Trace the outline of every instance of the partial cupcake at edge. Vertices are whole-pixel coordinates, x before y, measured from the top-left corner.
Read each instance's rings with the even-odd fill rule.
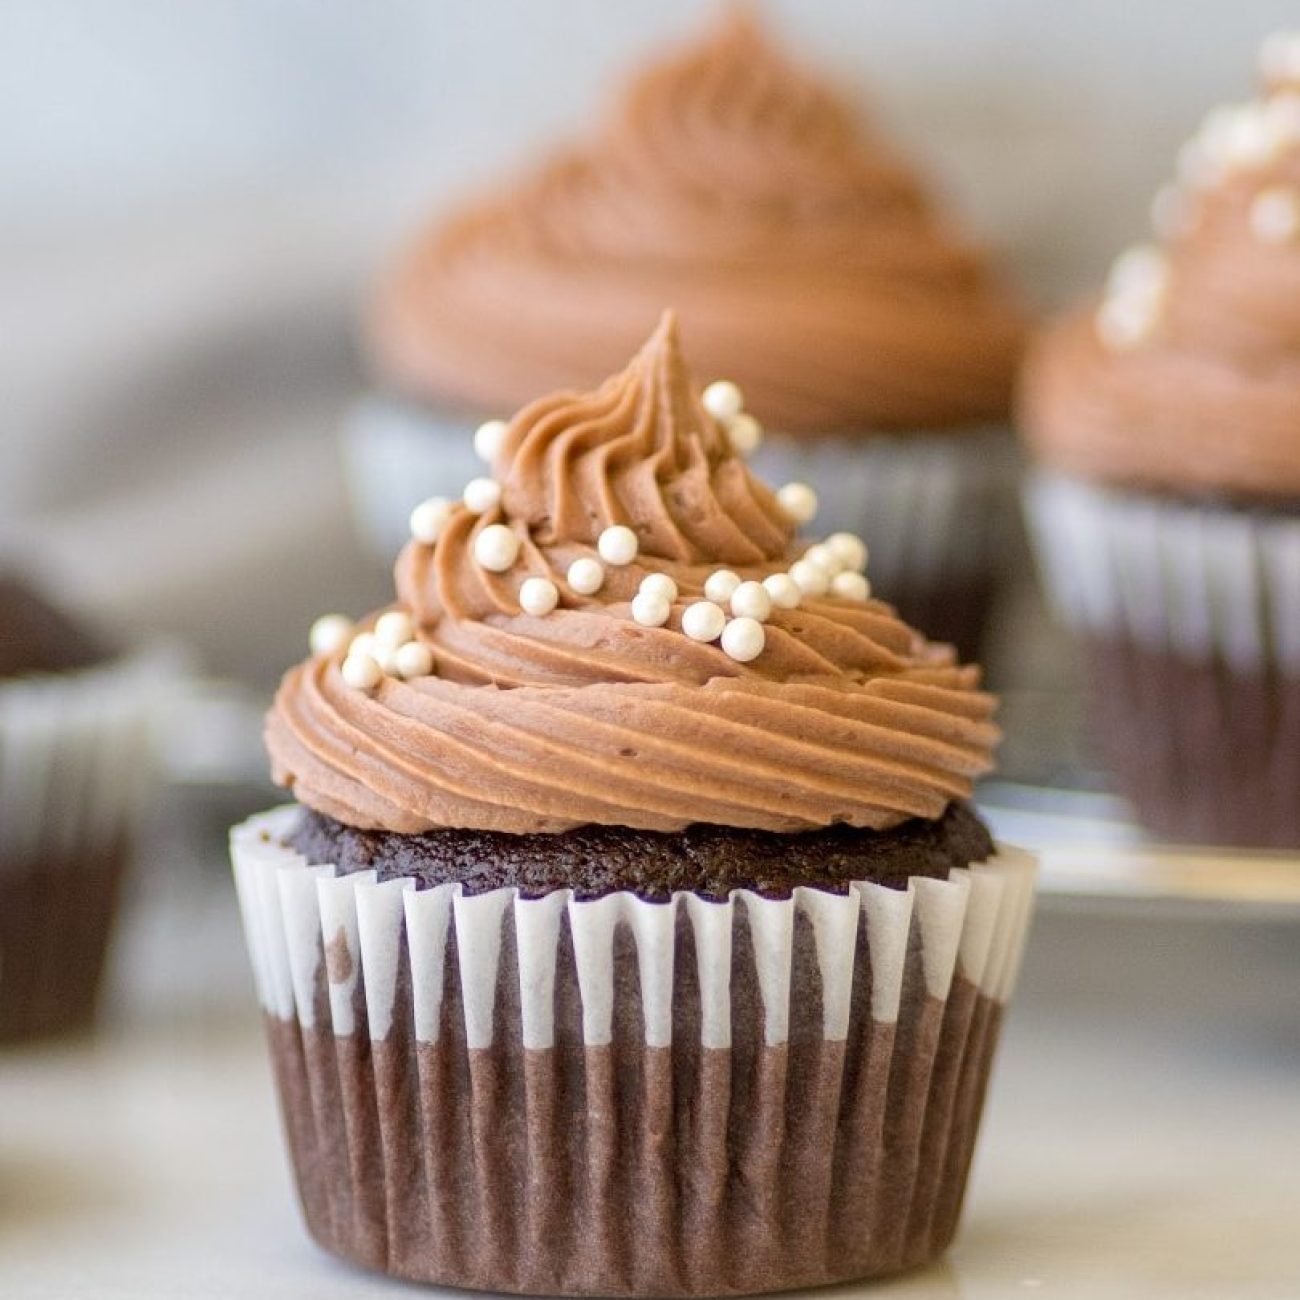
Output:
[[[123,883],[131,857],[152,769],[150,730],[158,706],[160,665],[143,652],[123,652],[103,633],[66,613],[30,577],[0,566],[0,1046],[87,1031],[94,1021]]]
[[[795,538],[816,500],[802,483],[773,492],[753,476],[689,375],[669,315],[624,370],[589,392],[565,391],[524,405],[496,442],[491,470],[456,503],[426,502],[396,565],[396,603],[357,623],[327,615],[313,628],[313,656],[286,674],[266,725],[275,778],[298,800],[231,833],[236,878],[307,1227],[325,1248],[377,1270],[429,1283],[524,1293],[670,1296],[756,1293],[891,1272],[935,1258],[954,1235],[996,1040],[1029,923],[1033,859],[995,844],[967,801],[998,740],[993,701],[949,647],[928,642],[871,593],[867,547],[847,532],[810,545]]]
[[[592,134],[429,225],[387,268],[371,305],[365,328],[373,374],[388,397],[364,405],[350,441],[352,477],[363,514],[392,554],[392,524],[412,503],[411,482],[472,473],[463,432],[513,409],[538,391],[597,383],[629,354],[664,303],[673,301],[692,339],[701,380],[725,376],[739,383],[770,428],[756,463],[772,477],[808,480],[822,493],[826,526],[860,531],[874,549],[877,571],[904,612],[970,654],[977,645],[1014,515],[1007,413],[1024,332],[1020,306],[977,251],[936,208],[911,168],[861,122],[852,104],[789,59],[745,8],[731,7],[694,43],[649,64],[631,78]],[[764,430],[746,419],[743,437],[757,443]]]
[[[1102,295],[1050,327],[1028,357],[1021,401],[1022,429],[1040,468],[1028,495],[1045,577],[1064,619],[1081,635],[1091,664],[1100,737],[1141,817],[1153,830],[1181,841],[1300,848],[1300,462],[1300,36],[1299,32],[1272,36],[1261,51],[1262,87],[1256,99],[1215,109],[1179,155],[1177,180],[1158,194],[1153,213],[1159,242],[1130,249],[1116,261]]]

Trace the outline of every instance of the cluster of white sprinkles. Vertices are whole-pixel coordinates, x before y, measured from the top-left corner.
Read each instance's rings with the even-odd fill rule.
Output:
[[[710,384],[704,389],[701,400],[705,410],[721,424],[734,451],[741,456],[748,456],[756,450],[763,440],[763,429],[757,419],[745,411],[743,395],[739,387],[730,380],[719,380]]]
[[[433,656],[429,646],[417,639],[415,627],[409,613],[391,609],[377,619],[372,630],[358,633],[352,620],[340,614],[327,614],[316,620],[309,633],[309,642],[312,653],[317,656],[332,655],[347,647],[340,672],[346,684],[360,690],[373,690],[387,675],[406,680],[433,675],[434,669]]]
[[[809,548],[786,569],[755,582],[724,568],[713,571],[704,582],[703,598],[687,602],[681,612],[680,631],[692,641],[717,644],[728,657],[742,664],[756,659],[767,645],[764,625],[776,610],[794,610],[807,597],[833,597],[865,603],[872,591],[865,575],[869,552],[863,540],[850,532],[838,532]],[[379,617],[372,630],[358,633],[353,622],[341,614],[325,615],[313,624],[309,638],[312,655],[329,656],[347,648],[340,669],[345,683],[361,691],[374,690],[387,675],[407,680],[434,674],[432,650],[418,639],[409,613],[392,609]],[[608,568],[628,567],[638,559],[641,544],[633,528],[618,523],[604,528],[596,539],[596,556],[579,556],[567,567],[563,583],[578,596],[594,596],[605,584]],[[488,514],[500,504],[502,487],[493,477],[479,477],[467,484],[459,500],[432,496],[415,507],[409,518],[410,533],[419,544],[435,546],[457,507],[476,515]],[[752,452],[762,438],[761,425],[744,411],[741,391],[734,383],[720,379],[703,390],[702,405],[723,425],[737,454]],[[630,607],[632,621],[648,629],[666,626],[681,595],[676,581],[667,573],[651,572],[642,579]],[[517,564],[524,540],[509,524],[494,522],[478,528],[471,544],[472,559],[486,572],[504,575]],[[517,594],[522,613],[543,618],[558,609],[562,593],[558,581],[536,575],[524,578]],[[776,492],[777,503],[796,525],[806,525],[817,515],[817,494],[805,483],[789,483]],[[480,425],[474,436],[475,453],[490,463],[499,454],[508,430],[506,421],[492,420]]]
[[[1211,110],[1178,154],[1177,179],[1159,190],[1150,209],[1155,233],[1165,241],[1178,238],[1195,224],[1200,196],[1236,176],[1273,168],[1290,152],[1300,147],[1300,31],[1276,32],[1262,44],[1260,69],[1271,84],[1271,93],[1245,102],[1219,105]],[[1145,245],[1123,252],[1114,265],[1095,319],[1098,337],[1110,349],[1123,352],[1140,346],[1155,336],[1168,298],[1169,266],[1161,250]],[[1252,195],[1246,209],[1247,229],[1257,244],[1276,247],[1300,245],[1300,186],[1288,182],[1262,184]]]

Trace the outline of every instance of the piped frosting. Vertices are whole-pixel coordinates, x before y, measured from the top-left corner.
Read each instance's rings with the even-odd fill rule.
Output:
[[[864,131],[845,102],[783,57],[744,10],[735,9],[698,44],[647,69],[631,83],[600,133],[425,231],[385,276],[370,317],[370,339],[378,367],[393,383],[424,399],[483,410],[518,405],[540,391],[597,383],[638,346],[647,320],[672,301],[689,329],[701,374],[733,376],[772,426],[796,433],[951,426],[1005,415],[1022,335],[1021,318],[980,257],[933,209],[915,177],[880,140]]]
[[[1100,303],[1088,304],[1051,328],[1031,352],[1023,381],[1022,425],[1039,458],[1060,469],[1109,482],[1189,493],[1226,493],[1261,499],[1300,497],[1300,64],[1295,85],[1284,78],[1286,52],[1300,49],[1294,36],[1265,48],[1266,88],[1259,99],[1214,110],[1180,155],[1178,181],[1161,192],[1154,210],[1160,243],[1130,251],[1117,260]]]
[[[345,645],[315,656],[287,673],[266,726],[275,777],[314,809],[355,827],[410,832],[445,827],[538,833],[593,823],[672,831],[697,822],[786,831],[840,823],[884,829],[912,817],[937,817],[989,767],[997,732],[977,668],[958,666],[950,648],[929,644],[863,589],[850,596],[804,596],[792,606],[741,586],[787,573],[803,552],[790,515],[736,454],[723,426],[702,404],[681,355],[674,319],[669,315],[627,368],[590,393],[560,393],[529,404],[509,422],[492,463],[500,501],[482,513],[451,506],[433,542],[412,539],[396,562],[397,605],[431,655],[431,674],[405,680],[392,674],[361,690],[344,680]],[[683,628],[726,568],[732,640],[763,641],[750,659],[728,652],[724,631],[698,640]],[[486,568],[475,556],[476,538],[496,527],[508,528],[518,541],[517,560],[502,572]],[[624,527],[635,535],[635,555],[618,564],[601,559],[601,537]],[[556,606],[526,613],[524,587],[530,582],[554,586]],[[647,594],[669,605],[665,622],[638,620],[635,603]],[[599,565],[602,583],[590,593],[570,581],[575,565]],[[844,535],[822,548],[865,563],[860,543]]]

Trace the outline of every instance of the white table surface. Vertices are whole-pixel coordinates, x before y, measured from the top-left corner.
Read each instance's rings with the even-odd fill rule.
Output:
[[[1082,910],[1049,899],[1039,918],[995,1078],[962,1231],[947,1260],[935,1268],[874,1287],[838,1289],[888,1298],[994,1300],[1009,1296],[1288,1300],[1300,1295],[1300,931],[1292,918],[1105,905]],[[9,1300],[299,1300],[420,1294],[402,1285],[359,1273],[323,1255],[305,1236],[283,1158],[267,1063],[243,965],[228,882],[209,864],[202,881],[157,880],[119,945],[115,1005],[95,1042],[0,1054],[0,1295]]]

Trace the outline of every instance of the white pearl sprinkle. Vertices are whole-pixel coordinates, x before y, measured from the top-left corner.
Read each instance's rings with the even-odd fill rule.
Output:
[[[715,641],[722,634],[727,622],[725,613],[720,606],[709,601],[698,601],[687,606],[682,615],[682,631],[690,639],[703,643]]]
[[[677,584],[669,575],[661,573],[652,573],[645,576],[639,585],[639,594],[653,594],[661,596],[671,604],[677,599],[679,593]]]
[[[770,617],[772,609],[772,598],[760,581],[745,581],[738,586],[730,598],[730,609],[734,616],[751,618],[760,623],[765,621]]]
[[[583,557],[573,561],[567,571],[567,582],[572,589],[582,595],[592,595],[601,589],[605,579],[605,570],[598,560],[588,557]]]
[[[420,503],[413,509],[409,518],[410,531],[415,539],[425,544],[432,545],[437,541],[453,509],[453,503],[445,497],[431,497]]]
[[[774,607],[785,609],[793,609],[799,606],[802,596],[801,590],[788,573],[771,574],[762,581]]]
[[[479,477],[471,480],[465,487],[462,498],[464,504],[473,514],[483,514],[493,509],[499,503],[501,495],[501,485],[493,479],[486,477]]]
[[[631,611],[634,621],[643,626],[650,627],[660,627],[667,622],[671,612],[670,602],[660,595],[653,593],[640,592],[631,602]]]
[[[320,617],[313,623],[309,632],[309,643],[312,654],[316,656],[331,655],[344,646],[353,634],[354,626],[353,621],[340,614],[328,614]]]
[[[790,578],[804,595],[816,597],[824,596],[829,588],[829,575],[820,567],[801,559],[793,564],[789,571]]]
[[[507,422],[499,419],[484,421],[473,434],[473,445],[476,455],[482,460],[490,464],[495,459],[503,444],[508,428]]]
[[[837,532],[826,538],[824,545],[841,563],[843,567],[859,572],[865,571],[869,556],[868,548],[860,537],[850,532]]]
[[[379,645],[395,649],[411,640],[414,635],[414,627],[410,614],[399,610],[391,610],[379,616],[374,627],[374,638]]]
[[[634,530],[624,525],[612,525],[602,531],[597,541],[597,550],[601,558],[608,564],[621,567],[630,564],[636,559],[639,549],[639,542]]]
[[[1106,298],[1097,310],[1095,321],[1098,336],[1105,345],[1115,351],[1125,351],[1138,347],[1154,335],[1159,319],[1159,304],[1143,299],[1121,296]]]
[[[1168,275],[1166,258],[1162,250],[1149,244],[1131,246],[1116,257],[1108,274],[1106,286],[1108,294],[1120,294],[1135,291],[1145,293],[1162,286]]]
[[[380,652],[380,645],[373,633],[369,632],[358,633],[352,640],[347,651],[348,656],[354,655],[369,656],[377,659]]]
[[[546,578],[533,576],[526,579],[520,587],[519,598],[521,607],[525,613],[540,617],[550,613],[558,606],[559,594],[558,589],[554,583]]]
[[[1287,187],[1277,186],[1263,190],[1254,197],[1249,210],[1249,223],[1252,234],[1261,243],[1280,245],[1294,241],[1300,233],[1300,192]]]
[[[728,622],[721,635],[721,646],[724,652],[735,661],[743,663],[752,661],[761,653],[765,646],[766,635],[762,624],[753,618],[739,617]]]
[[[727,380],[719,380],[711,383],[703,390],[702,403],[707,411],[717,419],[727,421],[740,414],[743,408],[743,394],[736,384]]]
[[[1260,67],[1265,77],[1272,81],[1285,81],[1300,78],[1300,31],[1279,30],[1267,37],[1261,46]]]
[[[815,517],[818,507],[817,493],[807,484],[795,482],[787,484],[780,488],[776,494],[778,503],[785,512],[799,524],[807,524]]]
[[[869,598],[871,589],[867,578],[859,572],[847,570],[835,575],[831,580],[830,590],[832,595],[852,601],[865,601]]]
[[[804,561],[821,569],[831,578],[848,566],[841,559],[830,547],[823,543],[817,543],[807,548],[801,557]]]
[[[413,640],[403,645],[396,651],[394,659],[394,671],[404,680],[432,675],[433,669],[433,657],[430,648],[424,643]]]
[[[352,688],[360,690],[371,690],[378,686],[384,675],[378,662],[369,654],[359,654],[353,651],[344,660],[341,669],[341,674],[345,683]]]
[[[742,412],[725,422],[725,428],[732,448],[739,456],[749,456],[758,448],[763,439],[763,430],[761,424],[752,415]]]
[[[517,535],[505,524],[492,524],[480,530],[474,538],[473,549],[474,557],[479,565],[490,572],[503,573],[512,567],[519,555],[520,541]]]
[[[708,600],[722,604],[728,602],[741,581],[738,575],[732,571],[724,569],[711,573],[704,584],[704,594]]]

